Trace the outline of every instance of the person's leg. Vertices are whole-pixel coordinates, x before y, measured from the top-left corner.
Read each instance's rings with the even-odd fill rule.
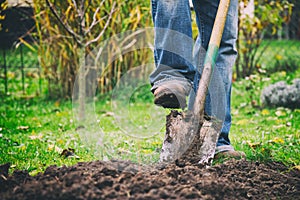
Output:
[[[158,97],[162,97],[156,93],[166,89],[175,90],[182,90],[183,96],[187,95],[192,85],[195,72],[195,68],[192,63],[192,55],[193,43],[191,25],[191,17],[189,4],[189,0],[152,0],[152,15],[155,29],[154,54],[156,69],[150,76],[150,82],[152,86],[152,92]],[[167,99],[161,98],[163,102]],[[162,103],[159,100],[158,104]]]
[[[238,5],[238,0],[231,0],[226,22],[216,62],[215,72],[212,79],[216,78],[215,74],[220,76],[222,81],[219,85],[223,85],[223,91],[225,98],[224,104],[225,108],[222,112],[224,113],[223,117],[224,121],[220,136],[217,143],[217,148],[216,153],[223,151],[233,150],[233,147],[230,145],[229,134],[231,124],[230,103],[231,96],[232,74],[232,66],[233,66],[237,56],[237,52],[235,44],[237,39]],[[199,37],[196,41],[205,49],[207,49],[215,17],[219,2],[219,0],[194,0],[193,3],[197,18],[197,22],[199,30]],[[211,104],[212,101],[220,101],[218,100],[210,99],[208,95],[206,107],[206,112],[210,113],[212,109]],[[199,74],[195,77],[195,88],[199,87],[198,86]],[[216,91],[209,91],[210,96],[211,94]],[[216,80],[216,87],[218,84]]]

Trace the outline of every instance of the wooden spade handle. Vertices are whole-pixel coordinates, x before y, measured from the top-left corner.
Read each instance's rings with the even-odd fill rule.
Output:
[[[220,1],[216,16],[211,35],[207,51],[204,62],[204,67],[202,73],[201,78],[199,81],[199,85],[193,108],[193,110],[195,117],[199,117],[200,121],[202,121],[204,116],[205,99],[207,94],[208,88],[213,70],[214,70],[215,62],[217,57],[220,44],[225,24],[229,6],[230,4],[230,0],[220,0]]]

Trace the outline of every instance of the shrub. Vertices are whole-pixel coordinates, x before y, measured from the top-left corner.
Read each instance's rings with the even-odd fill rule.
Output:
[[[300,108],[300,79],[295,79],[292,85],[287,84],[283,81],[278,82],[267,87],[263,89],[261,97],[261,101],[264,106],[273,107],[285,107],[294,109],[295,108]]]
[[[282,24],[289,21],[292,11],[292,4],[287,1],[254,0],[255,8],[254,12],[252,16],[248,14],[243,14],[250,0],[244,0],[240,2],[239,25],[239,35],[237,44],[238,48],[239,54],[236,64],[236,74],[237,78],[244,78],[252,74],[256,70],[260,68],[259,62],[262,57],[265,49],[259,51],[262,41],[264,35],[267,31],[272,30],[272,36],[276,33],[278,29],[282,27]]]

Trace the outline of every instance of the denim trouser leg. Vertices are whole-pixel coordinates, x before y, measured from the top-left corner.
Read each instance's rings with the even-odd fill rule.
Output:
[[[188,0],[152,0],[152,15],[155,28],[155,36],[154,47],[155,45],[154,56],[156,65],[156,69],[150,76],[150,82],[152,85],[152,91],[163,82],[172,80],[181,81],[187,92],[192,85],[195,73],[195,68],[192,62],[192,56],[193,44],[191,24],[191,14]]]
[[[211,108],[211,101],[216,101],[209,96],[219,96],[218,102],[222,98],[219,94],[213,95],[213,93],[220,90],[215,88],[220,84],[224,86],[223,92],[225,97],[224,106],[225,108],[224,113],[224,117],[220,117],[224,119],[223,125],[219,139],[217,143],[217,151],[231,150],[232,148],[230,145],[229,134],[231,123],[231,114],[230,109],[232,77],[232,66],[233,66],[237,56],[237,52],[235,44],[237,39],[238,30],[238,0],[231,0],[226,22],[215,66],[216,64],[214,73],[212,77],[211,86],[212,88],[209,92],[206,105],[206,112],[210,112],[213,108]],[[208,44],[214,21],[219,2],[218,0],[194,0],[193,3],[196,14],[197,22],[199,33],[199,37],[196,41],[202,44],[200,45],[206,49],[207,49]],[[195,77],[195,84],[198,84],[199,74]],[[221,81],[217,81],[220,79],[217,77],[221,77]],[[222,112],[218,115],[222,115]],[[197,85],[194,87],[197,88]]]
[[[155,29],[155,60],[157,68],[150,76],[150,81],[153,86],[169,79],[188,80],[194,80],[194,88],[197,88],[200,74],[193,65],[200,69],[203,65],[199,57],[201,48],[207,49],[219,1],[220,0],[193,0],[194,8],[196,16],[199,33],[194,50],[194,59],[193,56],[193,41],[190,41],[192,35],[191,30],[191,21],[190,10],[188,0],[152,0],[152,12]],[[224,31],[219,50],[219,53],[217,57],[215,71],[212,77],[211,86],[206,102],[205,111],[209,114],[217,113],[218,117],[223,119],[224,121],[220,136],[217,145],[217,152],[229,150],[233,149],[228,136],[231,124],[230,103],[231,95],[232,73],[232,67],[235,61],[237,55],[237,51],[235,45],[237,37],[238,4],[238,0],[231,0]],[[222,109],[215,109],[215,101],[225,103],[218,106]],[[174,34],[174,31],[181,33],[179,34]],[[215,100],[214,97],[219,97],[220,99]],[[186,36],[182,38],[182,34]],[[194,77],[195,71],[197,72]],[[215,113],[213,110],[217,110]],[[163,29],[167,30],[161,31]]]

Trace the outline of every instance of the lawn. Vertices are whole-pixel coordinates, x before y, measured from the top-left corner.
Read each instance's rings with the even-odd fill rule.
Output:
[[[143,163],[154,163],[158,160],[159,152],[164,135],[165,116],[169,111],[157,108],[152,104],[153,100],[149,91],[150,85],[139,90],[126,106],[111,100],[111,95],[97,96],[95,107],[92,118],[83,124],[77,122],[74,117],[72,101],[50,101],[40,98],[27,98],[18,95],[2,96],[0,110],[0,165],[8,162],[12,164],[11,171],[17,169],[28,170],[32,176],[44,170],[50,165],[72,165],[81,161],[88,161],[101,159],[106,160],[114,158],[121,159],[127,159]],[[291,83],[293,79],[300,76],[300,68],[296,69],[257,74],[233,83],[232,98],[232,117],[231,140],[235,148],[245,152],[248,160],[267,162],[271,160],[281,162],[290,167],[300,166],[300,151],[300,109],[291,110],[286,108],[263,108],[260,101],[260,95],[263,88],[268,85],[281,80]],[[293,62],[289,59],[284,61],[285,57],[277,57],[278,61],[273,63],[270,68],[276,66],[279,61],[281,64]],[[266,54],[270,55],[275,48],[271,46]],[[68,156],[62,153],[65,149],[72,155]]]

